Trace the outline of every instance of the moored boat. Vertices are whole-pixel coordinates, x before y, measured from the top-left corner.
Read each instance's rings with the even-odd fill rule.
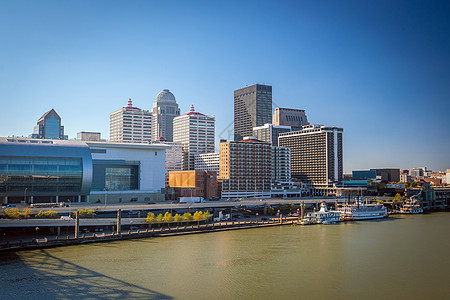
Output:
[[[327,207],[324,201],[321,204],[320,210],[317,212],[308,213],[306,219],[311,221],[311,223],[316,224],[331,224],[336,223],[340,221],[340,214],[341,213],[328,211]]]
[[[423,213],[423,209],[418,201],[414,199],[410,199],[412,200],[406,200],[400,209],[399,213],[402,214],[421,214]]]
[[[350,203],[343,204],[338,206],[335,211],[340,213],[341,220],[345,221],[350,220],[365,220],[387,218],[388,216],[387,209],[383,205],[379,203],[372,204],[364,203],[360,198],[354,203],[348,204]]]

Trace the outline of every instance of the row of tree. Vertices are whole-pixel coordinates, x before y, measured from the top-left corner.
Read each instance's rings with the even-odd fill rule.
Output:
[[[153,223],[159,223],[182,222],[195,221],[208,220],[212,216],[211,215],[209,211],[204,212],[200,211],[196,211],[193,216],[191,213],[187,212],[182,215],[178,214],[173,215],[167,211],[164,215],[162,214],[155,215],[154,213],[148,213],[146,220],[146,222],[150,224]]]
[[[44,211],[40,210],[36,215],[32,215],[30,210],[29,208],[25,208],[21,211],[17,208],[9,208],[5,209],[5,214],[7,218],[12,219],[28,219],[33,217],[39,219],[52,219],[59,218],[59,216],[57,212],[52,210]]]

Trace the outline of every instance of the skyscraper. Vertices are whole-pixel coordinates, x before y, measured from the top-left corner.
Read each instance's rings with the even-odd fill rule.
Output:
[[[133,107],[131,98],[129,98],[127,106],[110,113],[110,141],[115,142],[142,143],[151,142],[152,122],[152,114],[147,110],[143,110],[137,107]]]
[[[287,147],[291,149],[291,173],[292,177],[309,182],[316,187],[329,187],[335,182],[342,180],[343,176],[343,162],[342,141],[343,129],[336,127],[328,127],[321,125],[305,125],[301,130],[284,133],[279,134],[279,146],[283,147]]]
[[[158,95],[153,106],[152,112],[153,120],[152,140],[154,141],[161,137],[170,142],[174,141],[173,140],[173,118],[180,115],[180,110],[177,103],[174,95],[167,89],[163,89]]]
[[[253,136],[254,136],[259,140],[269,143],[273,146],[278,146],[278,137],[280,133],[288,132],[292,131],[291,127],[289,126],[278,126],[271,124],[265,124],[264,126],[254,127],[253,130]]]
[[[192,105],[189,112],[177,117],[173,118],[173,128],[174,134],[173,138],[174,142],[182,143],[183,153],[183,170],[194,170],[195,154],[214,152],[215,140],[215,116],[208,116],[198,112],[195,112],[194,106]]]
[[[305,125],[309,125],[306,115],[304,110],[299,109],[283,108],[276,107],[275,110],[272,121],[273,124],[279,126],[291,126],[293,131],[298,130]]]
[[[240,89],[234,91],[234,141],[240,141],[245,137],[253,135],[253,127],[262,126],[267,123],[271,123],[272,117],[272,86],[256,84],[251,86]]]
[[[67,135],[64,135],[64,126],[61,125],[61,119],[54,109],[51,110],[42,115],[40,119],[37,121],[37,125],[34,128],[33,133],[31,136],[32,138],[47,139],[53,139],[66,140],[68,139]]]

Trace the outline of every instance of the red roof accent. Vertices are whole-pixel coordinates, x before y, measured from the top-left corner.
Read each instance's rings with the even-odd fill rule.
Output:
[[[197,112],[195,112],[194,105],[192,104],[190,108],[190,111],[182,115],[182,116],[189,115],[194,115],[205,116],[204,114]]]

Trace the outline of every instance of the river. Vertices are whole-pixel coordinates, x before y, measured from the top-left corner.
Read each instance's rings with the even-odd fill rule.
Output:
[[[398,299],[448,299],[450,292],[450,234],[450,213],[434,213],[422,215],[391,217],[387,220],[342,223],[338,225],[284,226],[212,233],[82,245],[49,249],[0,254],[0,299],[21,299],[38,298],[46,299],[89,298],[122,299],[126,298],[155,299]]]

